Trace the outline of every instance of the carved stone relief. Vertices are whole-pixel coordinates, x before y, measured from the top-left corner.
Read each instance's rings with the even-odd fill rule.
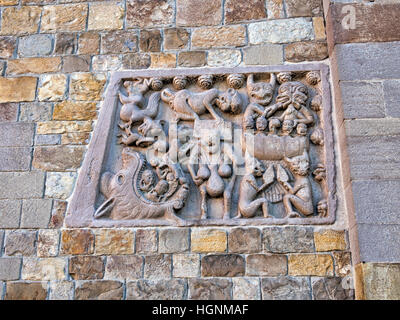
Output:
[[[113,75],[102,110],[79,176],[78,183],[68,210],[67,226],[201,225],[313,224],[333,223],[335,218],[334,161],[329,88],[327,81],[327,67],[323,65],[302,65],[298,66],[262,67],[225,69],[204,69],[118,72]]]

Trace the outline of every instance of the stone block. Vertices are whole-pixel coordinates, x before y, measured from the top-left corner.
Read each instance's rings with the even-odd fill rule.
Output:
[[[169,254],[161,254],[159,255],[153,255],[145,256],[144,275],[144,279],[155,280],[159,280],[170,279],[172,274],[172,256]]]
[[[113,255],[134,254],[134,233],[132,230],[114,229],[99,229],[95,231],[95,253],[99,255]]]
[[[42,121],[46,121],[51,120],[52,110],[52,105],[49,103],[32,102],[28,103],[21,103],[20,106],[20,110],[19,121],[32,122]]]
[[[51,281],[50,284],[49,300],[73,300],[74,285],[74,281]]]
[[[37,256],[40,257],[54,257],[58,255],[59,241],[60,235],[58,230],[39,230],[38,234],[37,247]]]
[[[63,33],[57,33],[56,36],[56,41],[55,46],[54,53],[58,55],[62,55],[75,54],[77,49],[78,44],[77,40],[77,34]]]
[[[172,253],[185,252],[189,250],[189,229],[173,228],[168,229],[160,229],[159,234],[159,253]]]
[[[202,277],[230,277],[243,276],[245,272],[245,262],[244,258],[240,255],[236,254],[226,254],[224,255],[207,255],[202,257],[201,262],[201,273]]]
[[[185,0],[176,0],[176,22],[177,26],[204,26],[217,25],[221,24],[222,20],[222,0],[203,0],[201,6],[196,2]]]
[[[135,54],[127,54],[123,56],[122,60],[122,64],[124,69],[145,69],[149,67],[150,67],[151,62],[150,55],[148,54],[143,54],[137,53]]]
[[[38,93],[38,97],[39,101],[60,101],[66,99],[66,93],[67,79],[66,75],[62,74],[55,75],[45,75],[41,77]],[[59,120],[58,118],[54,120]]]
[[[21,222],[21,228],[47,228],[50,220],[52,204],[52,201],[47,199],[31,199],[29,200],[23,200]]]
[[[34,101],[35,98],[37,79],[36,77],[19,77],[17,78],[0,78],[0,103],[9,102],[15,102]],[[20,88],[25,88],[21,91]]]
[[[36,255],[36,231],[14,230],[16,231],[11,231],[6,233],[5,248],[5,254],[9,256],[20,256],[18,255],[27,256],[31,256]]]
[[[18,113],[18,104],[16,103],[1,103],[0,106],[0,122],[13,122],[17,121]]]
[[[54,105],[53,120],[93,120],[96,118],[97,114],[96,108],[97,104],[92,102],[82,102],[64,101]]]
[[[259,279],[249,278],[234,278],[232,279],[233,287],[233,292],[232,292],[234,301],[235,300],[260,300],[260,283]]]
[[[333,260],[331,255],[325,254],[293,254],[289,255],[288,262],[288,271],[289,275],[300,276],[310,275],[317,276],[333,276]]]
[[[10,34],[15,35],[35,33],[38,31],[39,24],[42,8],[35,6],[25,6],[21,7],[13,7],[5,8],[2,13],[1,31],[0,32],[2,34]]]
[[[240,25],[236,25],[234,26],[206,27],[202,28],[197,28],[193,31],[191,39],[191,44],[192,48],[202,49],[206,49],[218,47],[238,47],[246,45],[246,30],[244,26]]]
[[[400,118],[400,107],[399,109],[400,101],[400,81],[396,80],[389,80],[383,82],[383,87],[385,103],[386,115],[390,117],[393,117]]]
[[[291,62],[313,61],[316,60],[323,60],[328,57],[328,50],[326,42],[299,42],[295,43],[288,44],[285,48],[285,60]]]
[[[346,250],[347,248],[346,237],[346,233],[343,229],[339,231],[326,229],[327,230],[322,230],[314,233],[314,240],[316,251],[324,252],[322,251]]]
[[[320,0],[285,0],[286,2],[286,8],[287,16],[290,17],[304,17],[311,16],[322,15],[323,13],[322,1]]]
[[[55,145],[60,144],[61,140],[61,136],[56,134],[52,135],[51,134],[49,135],[36,135],[34,144],[37,145]]]
[[[150,68],[175,68],[176,66],[176,54],[174,53],[152,53],[151,56],[151,63]]]
[[[189,279],[188,283],[189,287],[189,300],[231,300],[232,298],[231,291],[232,293],[232,282],[227,279],[220,279],[217,278],[213,279]]]
[[[235,23],[238,22],[252,20],[259,20],[267,18],[266,13],[265,5],[265,1],[261,0],[227,0],[224,5],[224,20],[225,24]]]
[[[118,281],[102,280],[104,281],[86,281],[77,283],[75,289],[75,299],[78,300],[122,300],[124,292],[123,283]]]
[[[107,260],[104,279],[115,280],[130,280],[139,279],[143,276],[142,272],[143,268],[143,257],[139,256],[108,256]]]
[[[311,292],[307,277],[292,277],[282,276],[280,277],[275,277],[265,278],[261,279],[261,283],[262,299],[265,300],[311,300]]]
[[[338,252],[332,252],[333,260],[334,258],[335,271],[335,275],[340,277],[344,277],[348,275],[352,272],[352,268],[351,253],[349,252],[345,252],[342,251]]]
[[[85,148],[81,146],[67,146],[62,145],[58,146],[40,146],[35,148],[34,153],[32,165],[35,168],[47,171],[74,171],[80,167],[83,157],[85,150]]]
[[[94,3],[90,5],[89,9],[88,30],[108,30],[121,29],[123,28],[124,8],[122,4],[115,2],[104,2],[102,3]]]
[[[267,252],[281,253],[298,252],[314,252],[313,229],[310,227],[298,227],[290,226],[288,227],[269,227],[263,229],[263,233],[264,247]]]
[[[0,36],[0,58],[6,59],[11,58],[13,57],[14,53],[16,50],[17,45],[16,40],[16,38],[12,37],[7,37],[2,36],[1,38]]]
[[[161,45],[162,39],[160,30],[156,29],[154,30],[143,30],[140,32],[139,47],[140,51],[147,52],[160,52],[161,50]]]
[[[25,282],[7,282],[7,288],[4,300],[45,300],[47,296],[47,282],[31,282],[33,283]]]
[[[0,280],[4,280],[8,281],[13,280],[18,280],[20,276],[20,269],[22,260],[21,258],[7,257],[1,257],[0,260]]]
[[[101,97],[106,80],[105,76],[106,75],[102,74],[80,73],[76,73],[71,75],[69,93],[70,91],[70,99],[82,101],[88,101],[101,100]]]
[[[287,274],[287,257],[284,255],[276,255],[256,254],[252,254],[247,256],[246,261],[246,275],[251,276],[278,276]]]
[[[69,259],[69,267],[68,272],[72,279],[77,280],[87,280],[102,279],[104,275],[104,264],[103,257],[89,256],[74,256]]]
[[[324,21],[324,17],[313,17],[313,23],[315,38],[317,40],[325,40],[326,38],[325,26]]]
[[[11,60],[8,63],[7,74],[11,75],[15,75],[33,73],[38,73],[59,72],[61,69],[61,57],[49,57],[47,58],[26,58]]]
[[[326,277],[328,278],[312,279],[312,284],[313,300],[354,300],[354,290],[346,288],[343,282],[344,280],[343,278],[335,277]]]
[[[51,54],[53,49],[53,39],[51,35],[37,34],[33,35],[27,36],[19,38],[18,51],[18,55],[21,57],[26,57],[45,56]]]
[[[18,5],[19,0],[0,0],[0,4],[1,6],[5,6]]]
[[[258,252],[262,250],[261,241],[261,233],[259,229],[255,228],[235,228],[230,230],[228,237],[228,244],[229,252],[240,253],[253,253]]]
[[[117,55],[103,55],[101,56],[97,56],[93,57],[92,61],[92,65],[93,71],[97,72],[98,71],[114,71],[120,69],[122,63],[120,57]]]
[[[78,41],[78,53],[81,54],[97,54],[99,53],[100,43],[100,35],[96,32],[88,32],[80,34]]]
[[[136,231],[135,242],[136,252],[138,253],[147,254],[156,253],[158,249],[158,243],[157,230],[153,229],[139,229],[137,230]]]
[[[49,121],[47,122],[39,122],[37,125],[37,134],[60,134],[64,133],[83,132],[90,132],[92,129],[92,121]]]
[[[164,41],[163,45],[165,50],[180,50],[186,48],[189,40],[189,32],[187,29],[181,28],[170,28],[168,29],[164,29]]]
[[[74,133],[67,133],[62,135],[61,138],[61,144],[66,145],[85,145],[89,143],[90,135],[90,133],[86,132],[76,132]]]
[[[283,0],[270,0],[266,2],[267,9],[268,19],[280,19],[285,17],[284,7],[283,2]]]
[[[44,9],[41,21],[41,32],[59,32],[66,31],[70,32],[77,31],[84,31],[86,27],[87,11],[88,11],[87,4],[65,4],[61,5],[44,6]]]
[[[78,56],[69,56],[63,57],[63,65],[62,70],[64,73],[79,72],[86,72],[90,71],[91,58],[87,55],[80,55]]]
[[[60,280],[66,280],[66,269],[67,263],[66,259],[60,258],[45,258],[41,259],[35,258],[24,258],[21,277],[23,280],[38,281],[45,281],[49,280],[53,281]]]
[[[243,58],[244,64],[249,65],[270,65],[283,64],[283,46],[279,45],[269,44],[271,45],[255,46],[248,47],[243,50]]]
[[[143,0],[139,1],[133,0],[128,0],[126,4],[126,22],[128,28],[144,28],[162,26],[170,25],[174,23],[174,18],[175,4],[173,0]]]
[[[95,241],[93,232],[91,230],[81,229],[72,229],[68,230],[61,230],[61,254],[69,255],[73,255],[92,254],[94,251],[94,241]]]
[[[138,41],[137,31],[110,31],[101,35],[101,54],[119,53],[117,54],[124,53],[129,53],[137,51]]]
[[[0,173],[0,199],[10,199],[33,198],[38,198],[43,196],[44,186],[44,173],[42,172],[30,171],[32,172],[16,172],[18,173],[4,172]]]
[[[225,231],[216,229],[192,229],[191,234],[191,252],[202,252],[206,253],[211,252],[225,252],[227,248],[227,236]]]
[[[64,218],[67,206],[67,202],[66,201],[54,200],[53,202],[53,206],[50,219],[49,228],[61,228],[63,225]]]
[[[183,300],[185,297],[185,282],[181,279],[173,279],[169,280],[160,280],[156,281],[142,280],[127,282],[127,288],[126,299],[129,300]]]
[[[232,49],[216,49],[218,50],[213,50],[208,52],[207,62],[208,66],[215,67],[235,67],[239,65],[241,63],[242,57],[240,50]]]
[[[350,137],[384,136],[400,135],[400,119],[392,118],[383,118],[379,119],[365,119],[345,120],[344,123],[346,135]]]
[[[177,65],[181,67],[197,67],[204,66],[206,63],[206,52],[204,51],[192,51],[188,52],[181,52],[178,54]]]
[[[31,148],[23,147],[10,148],[6,147],[0,149],[0,171],[27,171],[30,169],[31,155]]]
[[[173,277],[182,278],[191,278],[199,276],[200,268],[200,258],[198,254],[173,254]]]

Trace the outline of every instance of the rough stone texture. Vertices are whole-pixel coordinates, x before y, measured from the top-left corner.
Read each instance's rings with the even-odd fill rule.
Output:
[[[16,103],[1,103],[0,106],[0,122],[14,122],[17,120],[18,114],[18,104]]]
[[[137,47],[138,39],[137,32],[133,31],[134,32],[120,31],[111,31],[101,35],[101,53],[105,54],[114,53],[122,53],[137,52]]]
[[[354,300],[354,290],[350,289],[344,288],[343,283],[343,279],[338,277],[327,277],[329,278],[313,279],[312,285],[313,299],[318,300]]]
[[[246,45],[246,30],[244,26],[240,25],[234,26],[228,26],[212,27],[198,28],[193,31],[191,39],[192,48],[201,48],[205,49],[209,48],[230,46],[234,47],[238,47]]]
[[[51,214],[51,216],[49,224],[49,228],[59,228],[63,225],[64,217],[67,205],[67,201],[54,200],[53,202],[53,206]]]
[[[0,78],[0,103],[6,102],[10,102],[33,101],[35,98],[35,94],[37,81],[37,77],[20,77],[16,78]],[[22,87],[25,90],[17,90]]]
[[[200,7],[197,2],[185,0],[177,0],[176,3],[176,24],[179,26],[194,26],[213,25],[217,25],[221,23],[222,19],[222,0],[203,0]]]
[[[59,239],[59,231],[57,230],[39,230],[38,234],[37,249],[37,256],[40,257],[54,257],[58,255]]]
[[[381,119],[365,119],[345,120],[344,123],[347,136],[383,136],[388,135],[386,136],[400,135],[400,119],[394,118],[383,118]]]
[[[20,172],[14,173],[4,172],[0,173],[0,199],[12,199],[31,198],[35,198],[42,197],[43,193],[44,181],[44,172],[39,172],[34,171],[30,172]]]
[[[71,5],[65,5],[45,6],[44,9],[41,21],[41,32],[80,31],[84,31],[86,26],[87,10],[87,4],[75,4]]]
[[[269,227],[263,229],[263,233],[264,247],[267,252],[281,253],[296,252],[314,252],[313,232],[312,228],[308,227],[290,227],[292,226],[283,228],[279,227]]]
[[[61,253],[64,254],[69,255],[92,254],[94,251],[94,235],[91,230],[81,229],[72,229],[70,230],[62,230],[61,239]]]
[[[325,251],[342,250],[346,250],[347,246],[346,241],[346,234],[344,230],[340,231],[332,230],[327,229],[314,233],[314,240],[316,251]]]
[[[171,24],[174,22],[174,1],[170,0],[139,0],[141,1],[133,0],[128,0],[126,4],[127,8],[126,19],[128,29],[129,28],[143,28],[148,27],[163,26]],[[176,6],[179,8],[179,5]]]
[[[225,252],[227,247],[227,239],[226,232],[222,230],[214,229],[192,229],[191,234],[191,252],[202,252],[206,253],[211,252]]]
[[[49,223],[51,213],[52,201],[47,199],[31,199],[29,200],[23,200],[21,222],[21,228],[47,228]]]
[[[0,4],[1,6],[16,5],[18,4],[19,0],[0,0]]]
[[[63,102],[55,104],[53,114],[53,120],[92,120],[97,117],[96,107],[96,103],[86,102],[81,102],[63,101]]]
[[[123,8],[122,4],[115,2],[108,2],[104,3],[94,3],[90,5],[89,9],[88,30],[103,30],[122,29],[123,27],[124,8]]]
[[[349,252],[333,252],[332,254],[334,259],[335,271],[335,275],[337,276],[344,277],[351,273],[352,272],[352,268],[351,253]]]
[[[34,6],[24,6],[20,8],[16,7],[5,8],[2,13],[1,34],[23,34],[36,33],[38,29],[41,12],[41,8]]]
[[[320,0],[285,0],[287,16],[290,17],[300,17],[309,16],[322,15],[323,11],[322,5],[322,1]]]
[[[162,39],[160,30],[144,30],[140,32],[139,47],[140,51],[145,52],[160,52],[161,50],[161,45]]]
[[[7,73],[11,75],[15,75],[31,73],[40,73],[55,72],[59,72],[61,67],[61,57],[52,57],[50,58],[27,58],[12,60],[9,61],[8,66]]]
[[[151,56],[151,63],[150,68],[175,68],[176,66],[176,54],[168,53],[152,53]]]
[[[77,36],[76,34],[64,33],[58,33],[56,35],[56,39],[55,48],[54,50],[55,54],[59,54],[63,55],[70,54],[75,54],[77,47]]]
[[[74,256],[69,259],[69,269],[68,271],[71,277],[75,280],[87,280],[102,279],[104,275],[104,263],[102,257],[90,256]]]
[[[161,229],[159,233],[159,253],[170,253],[185,252],[189,250],[189,229],[172,228],[170,229]]]
[[[62,71],[66,73],[77,72],[86,72],[90,71],[90,67],[91,61],[90,56],[86,55],[82,55],[80,56],[68,56],[63,58],[63,62]]]
[[[31,155],[31,148],[1,148],[0,157],[0,171],[26,171],[30,169]]]
[[[122,64],[124,69],[145,69],[149,67],[151,63],[150,56],[149,54],[127,54],[129,55],[124,55],[122,59]]]
[[[39,91],[38,92],[38,99],[41,101],[59,101],[65,99],[67,80],[66,75],[62,74],[55,75],[46,75],[41,78]],[[54,120],[60,120],[59,118]],[[77,119],[80,120],[82,119]]]
[[[234,254],[228,254],[226,255],[209,255],[202,257],[201,262],[201,275],[204,277],[228,277],[243,276],[245,272],[245,262],[244,258],[240,255]]]
[[[221,279],[215,278],[217,279],[189,279],[189,299],[194,300],[228,300],[232,299],[231,294],[232,288],[232,282],[226,279]]]
[[[0,58],[5,58],[3,59],[11,58],[13,55],[17,45],[16,44],[16,38],[12,37],[0,37]]]
[[[75,299],[78,300],[121,300],[123,297],[123,283],[116,281],[110,281],[104,280],[106,281],[88,281],[77,283],[75,290]]]
[[[297,277],[283,277],[269,278],[264,278],[261,280],[262,300],[311,300],[311,291],[308,282],[307,278]]]
[[[178,50],[186,48],[189,40],[189,33],[187,29],[181,28],[172,28],[168,29],[164,29],[164,41],[163,45],[165,50]]]
[[[47,173],[46,186],[45,193],[46,197],[52,198],[63,199],[67,199],[71,195],[74,185],[77,174],[74,172],[53,172]]]
[[[0,260],[0,280],[8,280],[6,281],[14,280],[18,280],[20,275],[21,258],[17,258],[11,257],[12,258],[5,257],[1,257]],[[1,286],[3,284],[1,283],[0,283]]]
[[[207,60],[207,64],[212,67],[234,67],[240,64],[241,60],[241,53],[239,50],[231,49],[217,49],[219,50],[215,50],[209,51]]]
[[[328,57],[328,50],[326,42],[301,42],[297,43],[289,44],[285,47],[285,61],[296,62],[309,61],[322,60]]]
[[[266,19],[265,0],[226,0],[224,7],[225,11],[224,16],[224,20],[225,24],[233,23],[243,21],[251,20]]]
[[[383,86],[385,102],[385,107],[387,116],[400,118],[400,108],[398,107],[400,102],[400,81],[393,80],[383,81]]]
[[[283,255],[273,255],[257,254],[247,255],[246,262],[246,275],[251,276],[272,276],[287,275],[287,257]]]
[[[126,230],[118,229],[120,230],[105,229],[95,230],[95,242],[96,254],[104,255],[111,254],[115,255],[118,254],[130,254],[134,253],[134,234],[132,230]]]
[[[35,282],[31,283],[23,282],[7,282],[7,288],[4,300],[45,300],[47,295],[47,282]]]
[[[32,124],[22,123],[0,123],[0,147],[19,147],[32,146],[34,127]]]
[[[48,35],[36,34],[20,38],[18,46],[18,55],[21,57],[26,57],[43,56],[51,54],[53,47],[52,40],[52,36]]]
[[[182,277],[184,278],[197,277],[199,276],[200,264],[200,258],[198,254],[174,254],[173,257],[173,277]]]
[[[118,55],[105,55],[103,56],[97,56],[93,57],[92,61],[92,65],[93,71],[107,71],[109,70],[114,71],[120,69],[121,65],[121,61]]]
[[[92,125],[91,121],[50,121],[46,122],[39,122],[37,125],[37,134],[57,134],[77,132],[90,132],[92,129]]]
[[[106,80],[105,75],[101,74],[80,73],[76,73],[71,75],[69,93],[70,91],[70,98],[74,100],[82,100],[87,101],[92,100],[101,100],[101,96]]]
[[[322,17],[313,17],[313,22],[315,37],[316,40],[322,40],[326,39],[326,35],[324,22],[324,18]]]
[[[248,47],[243,50],[243,60],[246,65],[274,65],[283,63],[283,45],[275,45],[271,44],[271,45],[256,46]]]
[[[259,279],[247,278],[234,278],[232,279],[233,285],[233,299],[236,300],[259,300],[260,298],[260,286]]]
[[[61,144],[66,145],[66,144],[75,145],[85,145],[89,143],[90,133],[86,132],[77,132],[73,133],[67,133],[62,135],[61,140]]]
[[[70,171],[75,170],[79,168],[85,151],[84,147],[78,146],[64,146],[44,146],[36,147],[34,151],[34,156],[32,164],[33,167],[39,169],[47,171]]]
[[[159,255],[153,255],[145,256],[144,274],[144,278],[151,280],[157,280],[170,279],[171,277],[172,258],[170,254],[161,254]]]
[[[331,256],[327,254],[293,254],[289,255],[288,264],[288,269],[289,275],[300,276],[304,275],[325,276],[333,276],[333,261]]]
[[[73,300],[74,283],[71,281],[51,281],[50,284],[49,300]]]
[[[33,102],[31,103],[21,103],[20,106],[20,111],[19,120],[28,122],[47,121],[51,119],[52,109],[52,107],[50,103],[40,103]]]
[[[78,53],[81,54],[97,54],[99,53],[100,43],[100,35],[96,32],[85,32],[87,33],[83,33],[79,36],[78,45]]]
[[[183,67],[197,67],[204,66],[206,63],[206,52],[204,51],[192,51],[190,52],[180,52],[178,56],[177,62],[178,66]]]
[[[277,19],[284,18],[285,16],[285,14],[283,6],[283,0],[268,0],[267,3],[267,9],[268,19]]]
[[[155,281],[141,280],[129,282],[127,284],[127,300],[180,300],[184,299],[185,289],[185,284],[183,280],[172,279],[170,280],[163,280]]]
[[[20,220],[20,218],[22,202],[18,200],[0,200],[0,228],[18,228]]]
[[[60,258],[45,258],[41,259],[33,258],[24,258],[21,278],[24,280],[36,281],[55,280],[66,280],[66,269],[67,263],[66,259]]]
[[[157,230],[153,229],[138,229],[136,232],[135,238],[135,242],[136,252],[144,254],[153,253],[157,252],[158,248],[158,243]]]
[[[250,253],[257,252],[261,251],[262,246],[261,245],[261,233],[259,229],[255,228],[235,228],[231,229],[228,235],[228,246],[229,252],[242,253]]]
[[[113,279],[122,280],[130,280],[139,279],[142,277],[143,261],[143,257],[139,256],[111,256],[107,258],[106,269],[104,279],[108,279],[113,280]]]

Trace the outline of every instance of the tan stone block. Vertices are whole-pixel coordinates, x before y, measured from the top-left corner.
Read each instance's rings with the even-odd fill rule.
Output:
[[[267,9],[268,19],[277,19],[284,18],[285,16],[283,5],[283,0],[270,0],[268,1],[267,2]]]
[[[95,253],[100,255],[104,254],[108,255],[129,254],[134,254],[134,232],[131,230],[113,229],[115,230],[107,229],[101,229],[95,231]]]
[[[240,22],[240,21],[257,20],[266,18],[265,1],[263,0],[226,0],[224,7],[225,9],[224,20],[226,24]]]
[[[48,280],[66,280],[66,274],[65,272],[67,263],[65,259],[61,258],[46,258],[42,259],[32,258],[25,258],[23,263],[22,272],[22,276],[21,276],[23,280],[39,281]]]
[[[327,254],[295,254],[289,255],[288,264],[289,270],[288,274],[296,276],[310,275],[315,276],[333,276],[333,260],[331,256]]]
[[[50,121],[46,122],[37,122],[37,134],[58,134],[76,132],[88,132],[92,131],[92,121]]]
[[[41,12],[42,8],[35,6],[25,6],[20,8],[16,7],[5,8],[2,14],[2,18],[1,29],[0,34],[25,34],[36,33],[38,29]]]
[[[72,133],[67,133],[62,135],[61,138],[61,144],[66,145],[87,145],[89,142],[90,137],[90,133],[88,132],[74,132]]]
[[[54,108],[53,117],[54,120],[91,120],[95,119],[97,114],[96,111],[96,102],[80,102],[64,101],[59,103],[55,104]]]
[[[227,236],[225,230],[211,229],[194,229],[191,233],[191,240],[192,252],[225,252],[227,248]]]
[[[174,23],[174,0],[143,0],[139,1],[135,0],[126,0],[127,10],[126,19],[128,28],[142,28],[160,26],[169,25]]]
[[[85,147],[81,146],[76,146],[58,145],[56,146],[45,146],[35,147],[34,152],[32,166],[35,168],[40,169],[46,171],[76,171],[80,167],[83,157],[85,151]],[[71,180],[74,177],[70,177]]]
[[[322,40],[326,39],[325,27],[324,22],[324,18],[322,17],[313,17],[313,23],[315,38],[317,40]]]
[[[151,56],[151,63],[150,68],[175,68],[176,66],[176,54],[168,53],[152,53]]]
[[[192,26],[215,25],[219,25],[222,21],[222,0],[202,0],[200,5],[199,1],[181,0],[176,0],[176,22],[177,26]]]
[[[69,273],[71,277],[75,280],[85,280],[98,279],[102,279],[104,275],[104,264],[103,257],[91,256],[74,256],[69,259]]]
[[[94,251],[94,235],[91,230],[79,229],[73,229],[69,230],[62,230],[61,241],[61,253],[64,254],[76,255],[87,254],[92,254]]]
[[[100,37],[98,33],[94,32],[88,32],[84,33],[79,36],[78,45],[78,50],[79,54],[97,54],[99,53],[100,43]]]
[[[122,29],[123,27],[124,8],[121,4],[114,2],[105,2],[103,3],[99,3],[91,4],[89,12],[88,30],[103,30]]]
[[[37,78],[35,77],[6,78],[0,77],[0,103],[8,102],[12,102],[31,101],[35,100],[35,94],[36,90]]]
[[[17,5],[19,1],[20,0],[0,0],[0,6],[4,6]]]
[[[55,75],[46,75],[42,77],[41,81],[41,85],[38,92],[38,97],[39,101],[59,101],[65,99],[66,88],[67,84],[67,77],[63,74],[59,74]],[[85,118],[81,120],[86,120]],[[58,119],[61,120],[63,119]]]
[[[8,61],[7,74],[18,75],[18,74],[37,73],[41,73],[56,72],[60,71],[61,65],[61,57],[50,57],[48,58],[26,58],[11,60]]]
[[[197,67],[204,66],[206,63],[206,52],[204,51],[190,51],[188,52],[181,52],[179,53],[177,62],[178,66],[183,67]]]
[[[4,300],[45,300],[47,295],[47,282],[26,283],[28,282],[7,282],[7,290],[5,295]]]
[[[37,251],[37,255],[40,257],[53,257],[57,256],[58,252],[59,240],[59,232],[58,230],[50,229],[44,229],[46,230],[41,230],[38,232]]]
[[[315,246],[317,251],[321,252],[322,251],[345,250],[347,248],[346,239],[345,240],[346,235],[345,231],[327,230],[322,230],[324,231],[314,232],[314,240]]]
[[[165,29],[164,32],[164,49],[167,50],[171,50],[182,49],[186,47],[189,39],[189,31],[183,28],[172,28],[170,29]]]
[[[43,14],[41,21],[41,32],[68,31],[84,31],[86,26],[87,11],[87,4],[73,4],[71,5],[63,5],[45,6]]]
[[[71,75],[70,84],[70,98],[74,100],[92,101],[101,100],[101,96],[106,80],[105,74],[78,73]]]
[[[233,26],[211,27],[202,28],[194,29],[192,36],[192,48],[204,48],[223,47],[227,46],[238,47],[242,46],[246,44],[246,30],[244,26],[240,25]]]

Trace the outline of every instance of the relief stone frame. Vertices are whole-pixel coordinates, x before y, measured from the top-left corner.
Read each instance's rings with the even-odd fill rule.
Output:
[[[336,213],[336,189],[331,97],[328,79],[329,67],[323,63],[311,64],[223,68],[207,68],[115,71],[110,79],[103,104],[68,207],[66,219],[66,227],[202,226],[293,225],[334,224]]]

